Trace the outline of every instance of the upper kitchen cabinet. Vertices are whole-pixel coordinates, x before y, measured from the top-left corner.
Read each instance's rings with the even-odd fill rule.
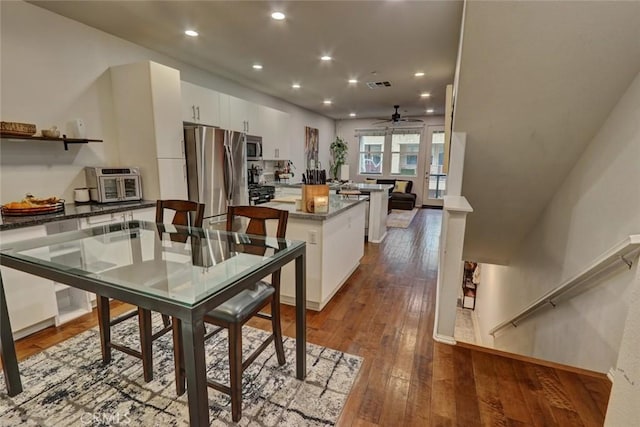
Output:
[[[111,67],[111,75],[120,150],[130,164],[131,155],[149,157],[153,148],[154,158],[184,158],[181,101],[180,75],[178,70],[150,61]]]
[[[220,106],[219,93],[215,91],[182,81],[181,86],[182,112],[182,120],[185,122],[201,124],[213,126],[220,126]]]
[[[261,136],[256,127],[258,122],[258,105],[248,101],[225,94],[219,93],[220,117],[220,128],[242,132],[249,134]]]
[[[142,175],[143,195],[144,199],[173,198],[187,198],[187,185],[184,170],[184,150],[180,74],[178,70],[149,61],[144,62],[111,67],[112,88],[115,116],[115,121],[119,144],[120,161],[124,166],[139,166]],[[163,176],[170,176],[176,179],[169,187]],[[161,159],[172,159],[176,161],[162,162]]]
[[[290,160],[289,140],[287,129],[287,124],[289,121],[289,114],[269,107],[260,106],[258,110],[258,119],[259,135],[262,136],[263,150],[262,156],[264,160]]]

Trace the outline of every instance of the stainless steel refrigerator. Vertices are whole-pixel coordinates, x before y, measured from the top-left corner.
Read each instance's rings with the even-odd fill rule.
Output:
[[[205,223],[213,225],[226,219],[225,214],[229,205],[248,205],[248,196],[246,154],[245,133],[230,131],[207,126],[185,125],[184,134],[189,199],[205,204]]]

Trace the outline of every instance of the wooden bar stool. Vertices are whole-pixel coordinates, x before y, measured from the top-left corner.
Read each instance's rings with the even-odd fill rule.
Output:
[[[283,365],[285,361],[280,319],[280,283],[281,269],[272,274],[271,284],[264,281],[257,282],[253,287],[246,289],[208,313],[204,318],[205,322],[218,327],[204,338],[207,339],[225,329],[228,329],[229,347],[230,385],[226,385],[211,380],[207,381],[208,386],[231,396],[232,416],[233,421],[239,421],[242,413],[242,373],[273,341],[275,345],[275,349],[279,365]],[[229,206],[226,227],[228,232],[233,230],[234,220],[240,217],[249,219],[245,234],[267,236],[266,220],[277,221],[276,237],[285,238],[288,216],[288,212],[267,207],[251,206]],[[242,326],[254,316],[272,320],[272,333],[246,360],[242,361]],[[185,386],[182,340],[180,334],[180,321],[174,318],[174,343],[176,351],[176,387],[179,395],[185,392]],[[246,244],[242,252],[263,255],[267,249],[263,246],[253,246]],[[271,308],[271,315],[259,312],[269,304]]]
[[[101,346],[103,362],[108,364],[111,360],[111,348],[142,359],[144,379],[147,383],[153,379],[152,350],[152,342],[172,329],[170,319],[167,315],[162,315],[163,323],[163,328],[155,333],[152,332],[151,311],[140,307],[130,312],[113,319],[110,318],[109,298],[97,295],[98,320],[101,326]],[[175,212],[172,224],[198,227],[202,226],[204,211],[204,204],[181,200],[158,200],[156,207],[156,223],[163,223],[165,209],[171,210]],[[137,315],[138,319],[140,336],[140,349],[135,349],[111,341],[111,327]],[[135,258],[141,254],[134,254]]]

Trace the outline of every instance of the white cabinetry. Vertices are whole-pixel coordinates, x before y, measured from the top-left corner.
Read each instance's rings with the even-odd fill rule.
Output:
[[[248,101],[225,94],[219,93],[220,117],[220,128],[242,132],[253,135],[259,135],[254,128],[257,124],[258,120],[258,105]]]
[[[150,61],[111,67],[112,88],[120,157],[120,163],[140,167],[142,177],[143,195],[145,199],[187,198],[187,186],[185,172],[180,77],[179,71]],[[173,178],[168,187],[169,181],[162,176],[168,174]],[[160,159],[172,159],[172,162],[161,162]]]
[[[155,207],[151,207],[149,208],[141,209],[133,211],[132,210],[133,219],[136,220],[144,221],[155,222],[156,213],[156,209]]]
[[[196,123],[214,126],[219,126],[220,122],[220,104],[218,92],[208,89],[187,82],[181,81],[181,88],[182,112],[182,118],[184,122]]]
[[[55,304],[57,309],[55,319],[55,325],[58,326],[85,314],[90,313],[92,309],[91,301],[95,300],[95,296],[81,289],[74,288],[62,283],[53,282],[55,294]],[[86,260],[83,255],[82,248],[79,244],[71,242],[63,245],[59,245],[54,252],[52,251],[49,255],[52,262],[58,262],[70,267],[85,268]],[[77,230],[79,226],[78,220],[74,219],[50,223],[45,226],[48,235]]]
[[[8,309],[12,330],[15,334],[16,339],[35,331],[27,329],[45,321],[50,321],[57,315],[57,308],[53,282],[48,280],[6,267],[0,267],[6,296]],[[16,241],[39,238],[46,236],[46,230],[44,226],[38,226],[4,231],[0,234],[0,240],[5,244]],[[21,332],[14,332],[25,330]]]
[[[263,150],[263,160],[286,160],[290,159],[289,142],[288,138],[287,125],[289,121],[289,114],[275,109],[264,106],[259,106],[258,113],[258,135],[262,136]]]

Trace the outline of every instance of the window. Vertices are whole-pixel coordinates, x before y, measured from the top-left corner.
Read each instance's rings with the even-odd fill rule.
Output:
[[[420,145],[422,137],[422,128],[391,128],[383,130],[371,129],[356,130],[359,143],[359,174],[364,175],[400,176],[417,177],[418,173],[418,168],[423,166],[419,159]]]
[[[385,137],[384,135],[360,135],[359,140],[360,147],[359,162],[359,173],[364,174],[382,174],[383,157]]]
[[[421,133],[412,133],[392,133],[391,138],[391,175],[417,176],[418,156],[420,145]]]

